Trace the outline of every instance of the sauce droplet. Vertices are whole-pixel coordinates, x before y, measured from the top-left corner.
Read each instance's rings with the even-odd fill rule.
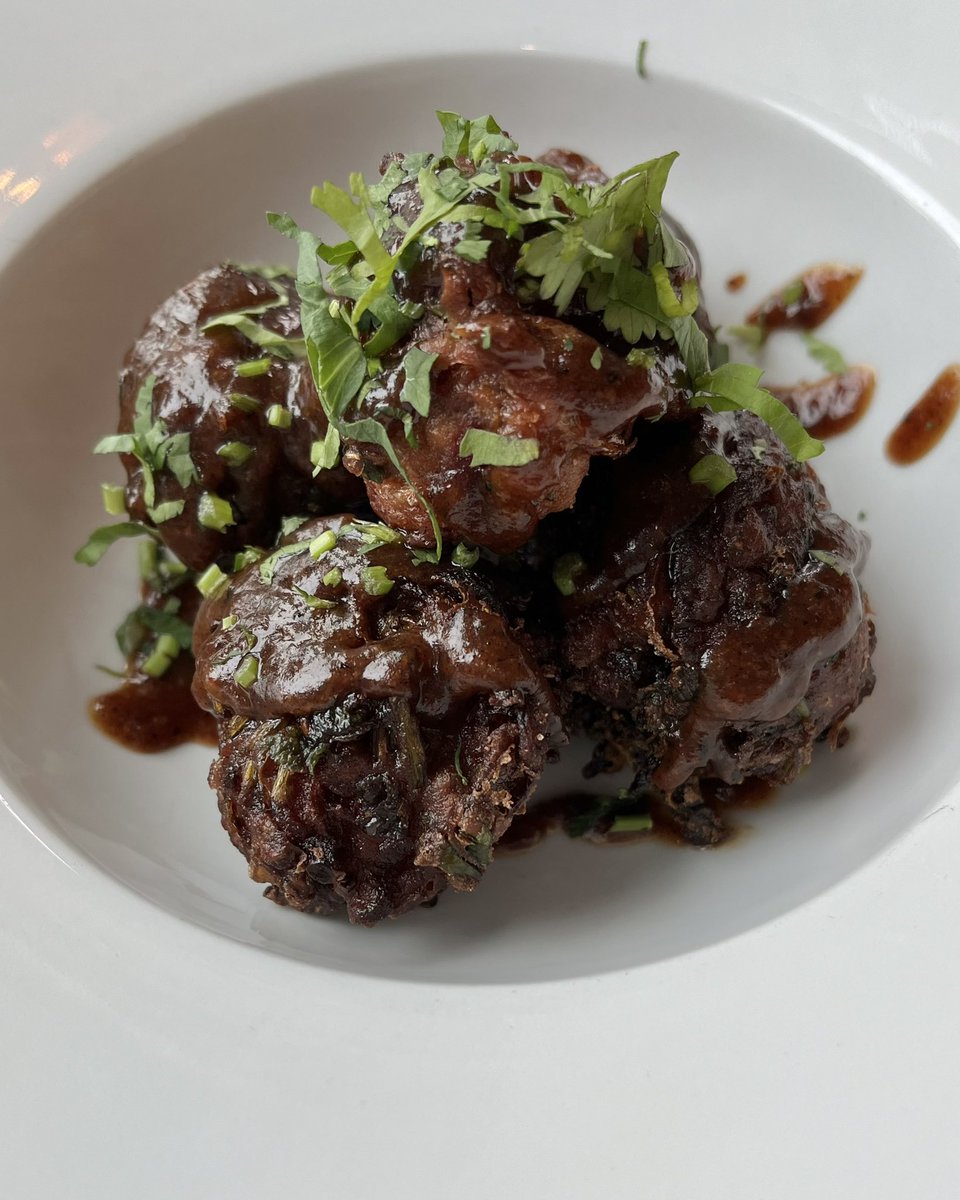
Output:
[[[728,278],[726,282],[726,288],[730,293],[738,292],[746,285],[748,276],[744,273],[738,273]]]
[[[839,308],[862,277],[863,268],[834,263],[825,263],[813,266],[769,297],[746,317],[746,323],[759,326],[766,331],[785,328],[810,330],[819,326]]]
[[[157,678],[135,678],[124,683],[115,690],[96,697],[90,702],[90,715],[98,729],[129,749],[145,753],[156,753],[190,742],[211,745],[217,744],[216,725],[212,715],[200,709],[193,697],[190,688],[193,671],[193,658],[184,654],[163,677]]]
[[[812,383],[803,382],[789,387],[771,387],[771,391],[796,413],[804,427],[815,437],[822,439],[842,433],[853,427],[864,415],[873,397],[876,382],[874,370],[865,366],[854,366],[841,373],[829,375]]]
[[[897,465],[908,465],[925,456],[942,438],[960,407],[960,365],[952,364],[941,373],[920,399],[906,414],[888,438],[886,445],[887,456]]]

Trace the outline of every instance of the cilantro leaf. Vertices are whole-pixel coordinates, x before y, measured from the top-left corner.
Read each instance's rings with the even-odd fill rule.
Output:
[[[703,456],[689,471],[688,477],[692,483],[705,486],[713,495],[717,495],[737,479],[737,473],[733,466],[722,456],[714,453],[710,453]]]
[[[703,375],[696,379],[696,393],[690,403],[695,407],[705,406],[716,412],[742,410],[751,411],[765,421],[784,444],[790,454],[800,463],[823,453],[823,444],[809,435],[796,416],[768,391],[758,386],[762,371],[758,367],[729,363]]]
[[[803,341],[809,356],[820,364],[829,374],[841,374],[848,369],[846,361],[840,351],[830,344],[808,332],[803,334]]]
[[[537,439],[508,436],[485,430],[471,428],[464,434],[459,447],[459,456],[464,457],[472,456],[470,466],[476,468],[482,466],[512,467],[523,466],[539,458],[539,444]]]
[[[156,537],[155,533],[146,526],[138,522],[120,522],[114,524],[102,526],[93,531],[86,542],[74,555],[74,561],[91,566],[98,562],[113,543],[120,539],[143,536]]]
[[[404,356],[401,365],[406,379],[400,393],[401,401],[410,405],[424,419],[429,415],[431,395],[430,388],[430,372],[433,364],[438,357],[438,353],[428,353],[415,346],[410,348]]]

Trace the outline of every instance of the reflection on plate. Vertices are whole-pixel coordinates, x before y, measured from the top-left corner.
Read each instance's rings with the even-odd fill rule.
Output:
[[[954,684],[942,639],[952,637],[958,563],[939,557],[923,513],[931,492],[951,511],[960,488],[942,450],[908,473],[884,462],[882,438],[941,365],[916,341],[908,357],[888,336],[888,297],[937,279],[941,299],[927,321],[931,343],[960,301],[960,273],[946,267],[955,251],[941,232],[874,173],[813,131],[769,109],[667,79],[646,88],[629,69],[578,65],[576,93],[556,95],[554,62],[535,59],[437,60],[345,74],[275,94],[211,118],[128,163],[43,229],[0,278],[0,322],[20,354],[7,365],[5,395],[15,398],[0,455],[0,540],[6,560],[32,572],[31,604],[0,629],[0,764],[23,820],[69,841],[119,880],[174,914],[246,942],[341,969],[380,976],[483,983],[565,978],[653,962],[740,933],[820,892],[866,861],[930,805],[957,774],[949,704]],[[682,153],[671,180],[671,207],[696,233],[704,261],[705,298],[716,321],[731,321],[803,263],[834,257],[867,265],[857,296],[828,327],[850,357],[874,363],[880,381],[874,406],[856,430],[831,443],[820,468],[835,507],[848,516],[860,512],[875,543],[865,582],[881,621],[877,694],[854,719],[851,743],[838,755],[821,754],[808,774],[770,807],[747,814],[750,829],[721,851],[701,852],[654,843],[599,850],[555,837],[535,852],[498,861],[474,897],[444,896],[437,908],[369,932],[276,909],[262,900],[219,828],[215,799],[205,785],[208,752],[189,748],[155,761],[132,756],[103,740],[87,721],[83,701],[101,687],[91,664],[110,660],[112,619],[132,589],[133,565],[119,552],[94,574],[72,567],[69,557],[95,519],[96,485],[103,467],[82,452],[114,418],[114,366],[155,304],[201,267],[223,258],[275,260],[285,249],[259,218],[266,209],[286,206],[301,217],[311,183],[375,166],[384,148],[432,143],[434,107],[495,113],[526,146],[572,145],[614,169],[675,147]],[[751,279],[745,293],[725,294],[722,280],[744,270]],[[333,109],[348,115],[332,134],[315,115]],[[603,95],[607,121],[581,97]],[[581,783],[553,773],[555,790]],[[914,618],[922,594],[925,620]]]

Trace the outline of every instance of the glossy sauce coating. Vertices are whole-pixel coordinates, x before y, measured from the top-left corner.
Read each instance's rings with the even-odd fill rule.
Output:
[[[760,326],[766,331],[786,328],[812,330],[824,322],[844,301],[862,277],[863,268],[834,263],[824,263],[811,267],[795,280],[775,292],[747,316],[746,323]]]
[[[770,387],[771,391],[796,413],[802,423],[814,437],[825,439],[843,433],[857,424],[867,411],[874,393],[876,380],[874,370],[865,366],[854,366],[839,374],[832,374],[814,382],[804,382],[788,387]]]
[[[943,371],[919,400],[906,414],[888,438],[886,445],[887,456],[897,465],[909,465],[919,460],[932,450],[945,434],[960,407],[960,365],[954,363]]]
[[[732,293],[739,292],[746,285],[748,278],[745,273],[738,273],[728,278],[725,285],[727,290]]]

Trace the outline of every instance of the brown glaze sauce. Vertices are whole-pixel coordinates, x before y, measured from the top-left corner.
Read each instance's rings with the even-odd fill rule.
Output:
[[[960,364],[952,364],[941,373],[916,404],[906,414],[887,439],[886,450],[888,458],[898,465],[909,465],[919,460],[933,449],[946,432],[960,408]]]
[[[784,387],[772,387],[771,391],[796,413],[802,423],[814,437],[823,439],[838,435],[852,428],[865,415],[874,394],[876,379],[874,371],[867,366],[854,366],[839,374],[833,374],[812,383],[804,382]]]
[[[863,268],[825,262],[812,267],[770,296],[747,316],[746,323],[760,326],[767,331],[786,328],[810,330],[819,326],[842,304],[862,277]]]
[[[95,697],[90,703],[89,709],[92,720],[99,730],[129,749],[143,753],[158,753],[191,742],[215,746],[217,742],[216,725],[212,715],[201,710],[191,694],[193,658],[185,653],[175,662],[166,675],[156,679],[138,675],[114,690]]]
[[[729,277],[726,281],[726,289],[732,293],[739,292],[746,285],[748,278],[745,273],[739,273]]]

